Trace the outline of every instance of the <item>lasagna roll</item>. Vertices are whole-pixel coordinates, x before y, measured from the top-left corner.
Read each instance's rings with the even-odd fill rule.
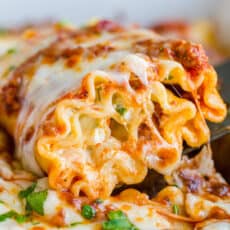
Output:
[[[225,118],[226,108],[216,89],[217,79],[215,71],[209,64],[206,56],[201,46],[185,41],[166,40],[151,31],[137,28],[125,28],[108,21],[100,21],[92,25],[79,29],[52,32],[54,40],[41,47],[44,42],[42,38],[34,45],[28,48],[28,55],[24,55],[23,51],[10,54],[5,54],[1,57],[0,66],[13,63],[16,67],[5,75],[1,74],[2,81],[0,91],[0,122],[14,137],[16,145],[16,154],[26,168],[38,175],[47,174],[50,186],[58,190],[69,189],[77,196],[82,193],[91,198],[109,196],[115,187],[121,184],[131,184],[140,183],[145,177],[149,167],[164,175],[168,175],[179,165],[184,141],[191,146],[200,146],[209,140],[209,130],[204,119],[219,123]],[[27,47],[28,41],[23,41]]]

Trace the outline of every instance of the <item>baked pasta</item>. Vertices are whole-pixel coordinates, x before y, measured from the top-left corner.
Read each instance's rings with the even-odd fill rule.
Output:
[[[184,141],[189,146],[199,147],[209,141],[209,130],[205,121],[222,122],[226,113],[226,108],[216,89],[217,77],[201,46],[187,41],[165,39],[150,31],[137,28],[126,28],[109,21],[100,21],[78,29],[62,23],[44,25],[5,32],[0,38],[0,123],[10,136],[0,129],[0,229],[17,229],[44,230],[48,229],[137,230],[193,229],[200,230],[230,228],[230,188],[222,176],[215,170],[209,145],[203,147],[202,151],[194,157],[181,156]],[[129,187],[144,180],[149,169],[161,176],[159,180],[163,180],[162,186],[159,192],[151,198],[144,192],[138,191]],[[149,184],[154,184],[150,177]]]
[[[209,141],[209,131],[205,119],[214,122],[221,122],[226,114],[226,107],[216,89],[217,77],[213,68],[209,63],[202,46],[181,40],[167,40],[148,30],[137,28],[125,28],[110,21],[100,21],[79,29],[54,27],[27,31],[14,35],[13,38],[3,37],[0,64],[1,81],[0,86],[0,123],[14,137],[17,158],[22,162],[24,168],[40,176],[47,174],[50,187],[57,190],[69,190],[77,197],[83,194],[92,199],[99,197],[105,198],[109,196],[115,188],[123,184],[135,184],[141,182],[145,177],[148,169],[152,169],[165,176],[170,175],[179,165],[184,142],[193,147],[200,146]],[[7,45],[12,40],[12,46]]]
[[[10,155],[8,140],[4,133],[0,130],[0,163],[1,167],[0,174],[0,229],[35,230],[61,229],[98,230],[162,230],[168,229],[172,230],[176,229],[183,230],[229,229],[230,225],[229,219],[230,215],[229,203],[230,195],[230,188],[221,176],[214,170],[210,149],[206,147],[194,158],[190,159],[184,157],[178,167],[167,180],[169,184],[150,200],[146,194],[133,189],[124,190],[120,194],[103,199],[99,198],[93,200],[85,196],[76,197],[68,190],[56,191],[50,188],[46,177],[41,178],[37,178],[28,172],[22,169],[19,163],[14,159]]]

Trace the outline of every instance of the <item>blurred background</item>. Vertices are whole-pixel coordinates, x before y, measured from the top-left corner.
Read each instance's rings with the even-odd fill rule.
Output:
[[[230,53],[230,0],[148,0],[137,1],[133,0],[55,0],[41,0],[37,1],[27,0],[0,0],[0,27],[13,26],[14,28],[23,24],[65,20],[75,24],[76,26],[84,24],[92,18],[107,19],[112,19],[125,24],[137,24],[151,28],[157,32],[169,37],[177,37],[194,41],[203,44],[210,58],[211,64],[217,64],[226,59]]]
[[[209,18],[215,15],[216,11],[222,0],[145,0],[140,1],[130,0],[55,0],[41,0],[37,1],[29,0],[0,0],[1,5],[0,10],[0,24],[4,25],[7,24],[14,24],[20,22],[49,19],[67,19],[78,24],[83,23],[90,18],[94,17],[107,18],[115,18],[127,22],[137,22],[146,25],[155,21],[159,21],[173,19],[184,19],[193,20],[199,18]]]

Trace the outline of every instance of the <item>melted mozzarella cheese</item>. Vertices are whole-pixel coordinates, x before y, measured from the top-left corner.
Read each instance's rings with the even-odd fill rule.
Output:
[[[5,55],[8,50],[14,47],[16,47],[16,43],[17,44],[15,39],[9,38],[8,37],[6,38],[0,39],[0,56]]]
[[[127,65],[131,70],[134,74],[136,74],[144,85],[147,85],[148,83],[147,74],[147,70],[149,66],[149,63],[141,57],[139,55],[131,54],[127,56],[123,59],[123,62],[127,64]]]
[[[229,230],[230,228],[230,222],[228,222],[224,220],[223,221],[219,221],[212,223],[208,224],[200,229],[201,230]]]
[[[44,207],[44,214],[46,219],[52,219],[61,209],[64,216],[64,222],[66,226],[71,226],[71,229],[75,230],[97,230],[101,229],[102,221],[97,221],[87,222],[81,215],[79,211],[77,211],[75,207],[68,204],[63,200],[59,197],[57,192],[48,188],[48,184],[47,178],[42,178],[37,181],[37,185],[35,191],[41,191],[45,189],[48,189],[48,195],[43,207]],[[176,222],[169,221],[168,219],[161,215],[157,213],[151,205],[141,205],[139,206],[128,202],[120,201],[116,198],[108,198],[110,199],[104,200],[103,205],[113,206],[114,209],[118,209],[126,213],[130,221],[141,230],[156,230],[171,229],[175,226]],[[4,200],[4,203],[0,203],[0,214],[6,213],[11,210],[15,210],[20,214],[24,214],[24,207],[25,203],[21,201],[18,197],[19,191],[28,187],[28,185],[26,182],[22,187],[12,182],[6,182],[0,179],[0,184],[3,188],[5,192],[0,192],[0,200]],[[28,222],[23,223],[19,224],[13,219],[9,218],[4,221],[0,222],[0,229],[18,230],[25,229],[30,229],[33,227],[40,227],[48,230],[56,229],[56,227],[49,226],[39,218],[33,217],[33,219]],[[177,228],[180,229],[191,229],[185,224],[179,225],[180,226],[185,226],[185,228]],[[70,225],[74,223],[80,223],[75,226]],[[69,229],[69,227],[63,227],[62,229]]]
[[[230,205],[229,201],[225,201],[223,200],[214,202],[212,201],[207,200],[201,197],[191,194],[187,194],[186,197],[186,209],[189,215],[195,219],[202,219],[207,218],[210,214],[212,209],[216,207],[217,207],[223,210],[228,214],[230,214]]]
[[[51,44],[57,38],[55,34],[50,34],[50,36],[46,37],[35,42],[31,42],[31,43],[20,38],[10,38],[3,42],[0,41],[0,56],[3,55],[5,57],[0,59],[0,80],[1,78],[0,84],[1,86],[5,84],[8,81],[5,81],[9,78],[4,75],[8,72],[9,68],[13,67],[14,68],[19,66],[26,60],[30,57],[36,54],[38,51],[43,49]],[[12,49],[15,51],[11,54],[7,54],[8,49]]]
[[[74,69],[67,69],[64,65],[63,61],[61,60],[52,65],[42,65],[36,72],[27,89],[25,98],[22,109],[19,114],[18,119],[18,124],[24,124],[23,131],[19,138],[19,142],[17,145],[17,155],[22,161],[24,167],[29,170],[39,175],[42,175],[42,171],[38,165],[34,156],[35,155],[30,153],[33,148],[35,140],[35,134],[28,143],[23,143],[23,140],[29,128],[36,124],[34,133],[36,134],[41,121],[45,118],[49,111],[47,113],[47,108],[60,97],[66,93],[74,89],[78,89],[80,86],[84,76],[89,73],[96,75],[106,76],[112,80],[121,84],[123,83],[128,87],[129,73],[118,73],[118,72],[109,70],[111,65],[123,62],[127,64],[128,68],[138,76],[143,84],[147,84],[147,69],[149,65],[146,60],[138,55],[129,53],[128,51],[118,51],[110,54],[105,58],[101,57],[89,62],[82,62],[80,67],[83,71],[77,71]],[[27,121],[25,123],[25,117],[27,117]],[[28,155],[32,156],[28,159]]]

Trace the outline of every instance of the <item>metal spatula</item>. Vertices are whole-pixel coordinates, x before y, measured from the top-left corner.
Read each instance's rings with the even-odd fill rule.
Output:
[[[229,107],[230,105],[230,60],[227,61],[215,67],[215,69],[217,72],[219,78],[220,86],[221,84],[220,91],[220,92],[225,102]],[[213,141],[220,138],[225,135],[229,133],[230,133],[230,113],[228,113],[226,119],[221,123],[216,124],[212,123],[208,123],[211,133],[211,140],[209,141]],[[188,147],[184,149],[183,153],[186,154],[187,154],[197,149]]]

